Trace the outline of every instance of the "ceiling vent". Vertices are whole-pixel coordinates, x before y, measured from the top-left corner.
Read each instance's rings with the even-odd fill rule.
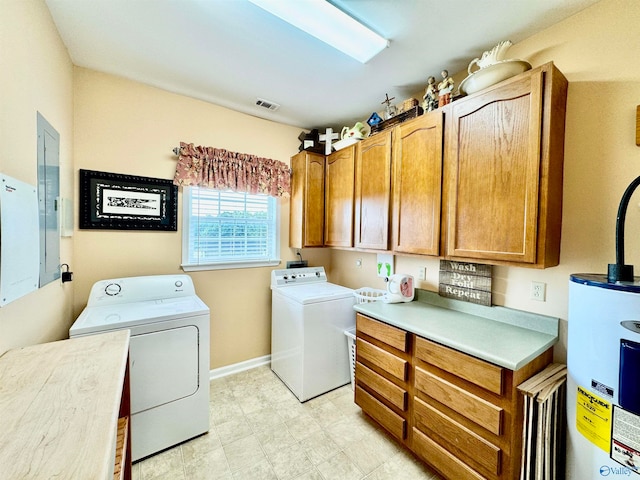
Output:
[[[259,98],[257,98],[255,105],[256,103],[256,105],[269,110],[274,111],[278,110],[280,107],[280,105],[274,102],[267,100]]]

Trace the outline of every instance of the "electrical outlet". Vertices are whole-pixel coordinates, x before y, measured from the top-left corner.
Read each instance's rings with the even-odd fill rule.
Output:
[[[421,281],[425,281],[426,279],[426,267],[420,267],[419,274],[419,280]]]
[[[362,266],[362,260],[363,259],[360,258],[356,259],[355,264],[357,268],[361,268]]]
[[[533,300],[542,301],[542,302],[546,301],[546,283],[533,281],[531,283],[530,298]]]

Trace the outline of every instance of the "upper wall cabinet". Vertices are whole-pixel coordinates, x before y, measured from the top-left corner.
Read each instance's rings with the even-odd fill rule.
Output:
[[[355,145],[335,152],[327,156],[325,162],[325,211],[324,242],[325,246],[340,247],[353,247],[354,190],[355,154]]]
[[[385,250],[389,249],[389,221],[391,190],[391,143],[392,135],[391,131],[385,131],[361,141],[356,148],[355,203],[355,247]]]
[[[314,247],[323,247],[324,217],[324,166],[325,160],[324,155],[303,151],[291,158],[292,176],[292,189],[290,203],[290,219],[289,246],[293,248]]]
[[[396,252],[416,254],[439,255],[442,170],[442,150],[443,120],[442,111],[436,110],[402,124],[396,128],[393,134],[393,173],[392,250]]]
[[[445,205],[442,216],[446,224],[446,257],[478,260],[486,263],[513,264],[542,268],[554,266],[559,263],[562,205],[563,160],[567,81],[560,71],[548,63],[477,94],[455,101],[445,111],[446,121],[444,165],[445,185]]]

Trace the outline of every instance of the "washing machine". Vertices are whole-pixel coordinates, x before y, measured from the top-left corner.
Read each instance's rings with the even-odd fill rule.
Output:
[[[355,327],[354,294],[352,289],[328,282],[324,267],[307,267],[303,268],[273,270],[271,275],[272,311],[271,368],[299,400],[303,402],[339,387],[350,383],[350,366],[347,340],[344,331]]]
[[[136,461],[206,432],[209,428],[209,350],[210,312],[208,307],[196,294],[191,278],[186,275],[158,275],[101,280],[92,287],[86,307],[70,329],[70,338],[127,328],[131,332],[129,358],[132,461]]]

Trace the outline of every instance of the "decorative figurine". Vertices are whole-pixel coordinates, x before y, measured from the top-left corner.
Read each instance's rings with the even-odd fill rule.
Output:
[[[382,118],[379,116],[377,112],[373,112],[367,121],[367,124],[371,127],[377,125],[382,122]]]
[[[340,137],[342,139],[348,138],[363,139],[369,136],[371,130],[369,126],[365,126],[362,122],[357,122],[354,127],[350,128],[346,126],[342,129]]]
[[[385,104],[386,104],[385,111],[385,119],[387,119],[391,118],[397,114],[397,110],[395,106],[396,105],[391,105],[390,101],[395,99],[395,97],[390,98],[389,99],[388,94],[385,94],[386,99],[382,102],[380,103]]]
[[[440,73],[443,79],[438,85],[438,94],[439,98],[438,103],[438,107],[441,107],[451,102],[451,96],[454,86],[454,81],[449,75],[447,70],[444,70]]]
[[[506,40],[499,43],[489,51],[485,51],[480,58],[474,58],[471,62],[468,67],[468,73],[471,74],[471,68],[475,63],[479,69],[485,68],[496,63],[503,61],[507,50],[512,46],[512,41]]]
[[[423,103],[422,107],[425,112],[429,112],[434,110],[438,108],[438,92],[436,86],[436,81],[434,76],[430,76],[428,79],[428,84],[426,88],[425,93],[423,97]]]

